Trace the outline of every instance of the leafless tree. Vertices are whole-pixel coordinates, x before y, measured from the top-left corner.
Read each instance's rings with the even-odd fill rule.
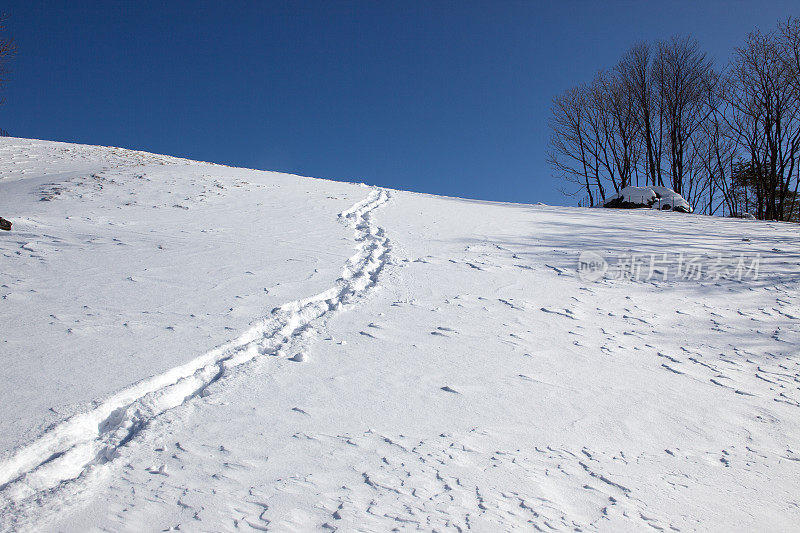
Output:
[[[700,173],[704,179],[702,212],[711,215],[720,214],[725,215],[726,209],[729,215],[744,211],[738,208],[732,176],[734,165],[737,158],[737,142],[726,120],[729,110],[724,97],[726,76],[715,74],[713,83],[709,84],[705,94],[707,108],[711,110],[711,114],[700,125],[701,132],[694,141],[700,165]]]
[[[577,86],[554,100],[550,162],[559,173],[583,190],[591,203],[607,198],[605,191],[639,183],[639,176],[644,176],[644,185],[667,185],[686,198],[699,213],[734,215],[750,209],[759,219],[800,220],[800,18],[789,18],[767,33],[756,31],[749,35],[723,73],[716,72],[711,61],[692,37],[676,37],[656,44],[640,43],[630,47],[613,70],[599,73],[591,83]]]
[[[569,182],[579,185],[591,204],[606,198],[606,191],[610,186],[616,192],[632,183],[638,171],[640,155],[635,105],[616,73],[600,72],[591,84],[573,88],[554,99],[550,124],[552,132],[548,157],[552,167]]]
[[[601,199],[605,201],[605,193],[602,187],[603,181],[608,181],[616,192],[620,187],[620,171],[615,154],[616,143],[614,137],[615,129],[614,118],[609,105],[608,86],[604,73],[599,73],[591,85],[586,87],[585,111],[586,134],[584,138],[588,140],[585,149],[590,155],[596,166],[596,181]]]
[[[567,181],[576,184],[585,191],[591,206],[595,201],[593,187],[597,186],[599,191],[603,194],[602,185],[599,181],[597,166],[587,148],[592,141],[587,136],[587,90],[585,86],[577,86],[554,98],[550,123],[551,135],[548,159],[551,165],[558,174]]]
[[[764,33],[755,30],[748,36],[744,46],[737,48],[732,64],[728,90],[725,97],[732,110],[728,122],[753,170],[757,217],[767,219],[783,220],[791,217],[798,185],[796,174],[800,152],[800,90],[793,78],[792,64],[786,57],[786,42],[780,31]]]
[[[654,85],[652,53],[652,46],[642,41],[630,48],[624,55],[616,67],[619,80],[631,100],[637,125],[637,132],[644,156],[645,167],[644,171],[647,178],[647,184],[654,185],[663,185],[661,178],[661,165],[663,141],[663,116],[660,111],[657,89]]]
[[[695,136],[702,132],[701,125],[712,112],[707,106],[705,97],[712,82],[712,64],[695,39],[688,37],[682,38],[674,37],[669,40],[658,44],[653,69],[666,132],[667,164],[670,187],[680,194],[690,197],[698,181],[693,172],[697,167],[695,158],[697,154],[694,148],[697,143]]]
[[[787,81],[794,89],[795,99],[800,99],[800,18],[796,17],[791,17],[778,25],[781,52],[785,63],[785,70]],[[788,212],[785,204],[783,211],[785,215],[784,220],[795,220],[795,217],[800,214],[795,212],[795,208],[798,202],[798,189],[800,186],[800,176],[796,176],[794,187],[790,194],[786,194],[790,197],[783,202],[789,201]],[[800,168],[798,168],[798,174],[800,174]],[[796,166],[800,167],[800,163]]]
[[[791,17],[784,21],[778,23],[779,40],[782,56],[786,64],[786,73],[788,82],[796,89],[800,91],[800,17]]]
[[[595,84],[598,102],[602,106],[605,126],[604,135],[609,152],[612,158],[614,169],[610,174],[618,176],[619,189],[631,185],[639,162],[640,148],[638,141],[638,128],[636,114],[636,104],[616,72],[599,74]]]

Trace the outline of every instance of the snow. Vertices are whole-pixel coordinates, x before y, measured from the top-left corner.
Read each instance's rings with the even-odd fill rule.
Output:
[[[793,530],[800,521],[800,299],[796,225],[637,210],[601,210],[463,200],[234,168],[118,149],[0,138],[0,215],[15,222],[12,231],[0,233],[0,359],[0,527],[4,530],[112,531],[355,530],[640,530]],[[665,253],[702,257],[760,257],[756,279],[610,276],[620,257]],[[577,258],[585,251],[610,262],[609,273],[595,281],[580,278]]]
[[[646,206],[650,206],[655,209],[667,209],[672,210],[681,209],[691,214],[692,210],[690,205],[682,196],[671,189],[661,186],[648,186],[644,187],[632,186],[626,186],[617,193],[604,200],[603,205],[606,206],[615,200],[621,199],[624,202]]]

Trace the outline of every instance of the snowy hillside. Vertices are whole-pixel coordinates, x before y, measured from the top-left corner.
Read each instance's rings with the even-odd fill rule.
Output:
[[[796,225],[704,217],[651,210],[603,210],[493,203],[447,198],[202,163],[121,149],[0,138],[0,215],[15,225],[0,238],[0,529],[48,531],[449,530],[455,531],[796,530],[800,515],[800,239]]]

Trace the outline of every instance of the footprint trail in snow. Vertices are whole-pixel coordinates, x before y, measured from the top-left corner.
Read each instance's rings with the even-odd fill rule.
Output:
[[[187,363],[140,382],[116,394],[88,412],[77,415],[53,427],[32,443],[14,451],[0,463],[0,495],[3,507],[12,508],[83,475],[89,470],[115,459],[118,448],[129,442],[154,419],[166,411],[207,394],[208,387],[221,379],[238,367],[260,356],[277,356],[314,334],[314,328],[326,320],[331,313],[355,302],[377,283],[378,276],[387,263],[390,246],[383,229],[372,224],[370,217],[372,211],[388,201],[389,195],[385,190],[374,188],[367,197],[339,215],[339,220],[355,229],[357,252],[349,258],[335,286],[308,298],[287,303],[274,309],[271,314],[239,337]],[[304,361],[303,353],[294,355],[293,361]]]

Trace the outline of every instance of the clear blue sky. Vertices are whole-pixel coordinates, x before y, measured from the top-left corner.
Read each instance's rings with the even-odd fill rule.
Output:
[[[456,2],[324,1],[118,2],[7,0],[0,4],[19,49],[0,113],[0,126],[16,136],[126,147],[234,165],[354,181],[425,192],[494,200],[572,204],[573,200],[561,195],[546,163],[549,105],[553,96],[610,65],[636,40],[663,38],[673,34],[694,34],[711,55],[723,63],[751,29],[773,27],[779,18],[800,14],[798,1],[555,2],[511,1]]]

